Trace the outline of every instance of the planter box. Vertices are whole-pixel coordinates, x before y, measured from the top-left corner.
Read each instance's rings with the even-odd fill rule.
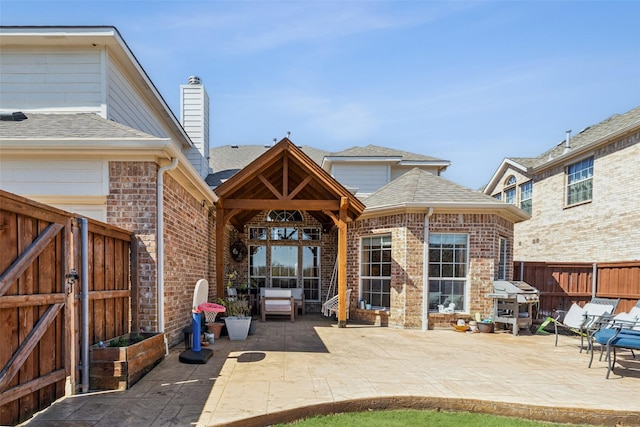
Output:
[[[89,382],[90,390],[124,390],[129,388],[145,375],[163,359],[165,351],[164,334],[160,333],[142,333],[138,334],[126,334],[108,341],[104,343],[105,347],[94,345],[89,348]],[[143,335],[143,340],[125,347],[109,347],[110,342],[122,338],[126,339],[133,335]]]
[[[225,322],[228,334],[230,340],[245,340],[247,337],[251,322],[251,317],[226,317]]]

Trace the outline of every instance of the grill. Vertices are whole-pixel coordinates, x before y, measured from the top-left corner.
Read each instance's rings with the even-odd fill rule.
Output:
[[[518,335],[520,328],[530,328],[532,325],[532,306],[539,302],[539,296],[540,292],[534,287],[523,281],[501,281],[493,281],[494,292],[485,296],[494,300],[494,308],[493,319],[494,323],[501,323],[507,325],[512,325],[512,330],[514,335]]]

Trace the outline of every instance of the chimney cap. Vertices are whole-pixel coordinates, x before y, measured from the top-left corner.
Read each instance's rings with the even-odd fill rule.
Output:
[[[196,76],[190,76],[188,80],[188,84],[193,85],[198,85],[202,84],[200,77]]]

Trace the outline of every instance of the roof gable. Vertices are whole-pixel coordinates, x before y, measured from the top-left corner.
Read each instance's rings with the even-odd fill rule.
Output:
[[[333,212],[339,211],[342,200],[348,200],[348,217],[354,219],[360,215],[364,209],[364,205],[301,150],[292,143],[287,137],[278,143],[218,187],[216,191],[219,198],[218,207],[231,210],[232,216],[229,220],[236,228],[240,228],[260,211],[271,209],[295,209],[306,210],[328,229],[333,225]]]

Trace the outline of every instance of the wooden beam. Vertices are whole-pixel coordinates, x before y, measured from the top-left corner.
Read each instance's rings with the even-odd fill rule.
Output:
[[[241,209],[233,209],[229,210],[225,210],[225,215],[223,219],[223,224],[224,224],[228,223],[231,219],[242,211]]]
[[[291,200],[312,180],[312,176],[311,175],[307,175],[307,177],[301,182],[296,187],[293,191],[286,196],[287,200]]]
[[[347,213],[348,201],[345,203],[346,197],[341,197],[338,230],[338,315],[338,327],[342,328],[346,327],[346,303],[346,292],[347,288],[346,281],[347,277],[346,273],[347,267]]]
[[[226,208],[253,210],[259,209],[260,210],[301,210],[314,211],[335,210],[339,210],[339,201],[335,200],[300,200],[302,199],[290,200],[260,199],[236,199],[234,200],[226,200],[225,203]]]
[[[288,193],[289,161],[288,157],[286,152],[285,151],[283,158],[282,178],[282,182],[283,194],[285,199],[289,199]]]
[[[334,223],[334,225],[339,226],[340,219],[339,218],[334,212],[326,210],[321,211],[330,218]]]
[[[46,294],[15,295],[0,297],[0,309],[19,307],[28,307],[48,305],[59,303],[64,303],[66,300],[66,295],[63,293],[50,293]]]
[[[9,288],[26,270],[35,260],[46,247],[57,235],[64,226],[63,224],[51,223],[27,248],[11,265],[7,270],[0,275],[0,296],[4,295]]]
[[[283,199],[283,195],[265,178],[263,174],[259,174],[258,177],[261,182],[275,195],[277,199]]]
[[[0,395],[4,392],[12,379],[17,374],[40,340],[45,333],[50,324],[54,321],[64,304],[60,303],[50,306],[36,324],[27,336],[25,340],[0,372]]]
[[[15,400],[28,395],[49,385],[65,379],[66,374],[64,369],[58,369],[28,382],[11,388],[0,394],[0,407]]]
[[[224,298],[224,249],[225,213],[225,209],[221,206],[216,208],[216,269],[215,273],[216,277],[216,298]]]

